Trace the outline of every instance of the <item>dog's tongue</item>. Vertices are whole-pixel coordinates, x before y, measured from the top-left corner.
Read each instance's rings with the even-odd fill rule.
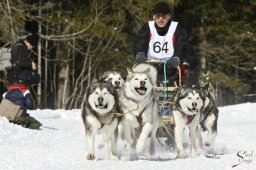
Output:
[[[138,89],[139,94],[143,94],[141,95],[145,94],[146,90],[145,92],[145,89]]]

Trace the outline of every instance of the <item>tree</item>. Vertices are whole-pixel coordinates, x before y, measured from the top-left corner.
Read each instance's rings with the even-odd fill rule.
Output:
[[[200,73],[200,77],[199,77],[201,85],[208,81],[212,82],[219,87],[220,92],[228,88],[238,96],[251,90],[249,80],[253,78],[253,67],[256,63],[255,57],[253,57],[255,50],[252,45],[255,44],[255,23],[253,17],[255,14],[255,4],[251,1],[229,1],[219,0],[217,1],[206,1],[203,3],[200,1],[186,2],[184,1],[179,9],[179,12],[185,11],[185,14],[180,16],[184,21],[184,18],[189,16],[185,23],[189,31],[188,35],[191,43],[194,44],[194,48],[193,57],[199,56],[199,60],[200,66],[198,70]],[[223,98],[225,97],[221,95],[219,99]]]

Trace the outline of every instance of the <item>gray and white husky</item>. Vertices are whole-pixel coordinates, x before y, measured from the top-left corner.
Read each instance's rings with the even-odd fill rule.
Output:
[[[112,84],[116,89],[118,91],[123,87],[124,83],[124,78],[120,72],[116,71],[108,71],[104,72],[100,79],[105,80],[103,81],[108,82]]]
[[[156,77],[157,73],[156,69],[152,66],[148,64],[140,64],[133,68],[133,70],[128,69],[128,74],[125,82],[123,87],[119,93],[119,100],[121,109],[124,115],[122,117],[121,122],[126,140],[133,150],[133,152],[135,148],[137,153],[141,152],[144,148],[146,140],[150,133],[150,142],[149,153],[154,155],[155,151],[155,138],[156,132],[159,126],[162,122],[161,116],[158,111],[158,99],[154,91],[154,86],[156,83]],[[143,126],[140,134],[137,141],[135,135],[135,128],[139,127]]]
[[[104,140],[103,142],[108,142],[110,138],[111,144],[111,159],[117,159],[117,146],[116,142],[117,138],[117,134],[118,118],[115,113],[118,112],[118,99],[117,92],[113,86],[107,83],[97,82],[99,81],[93,81],[91,86],[87,88],[85,99],[83,103],[82,110],[82,119],[84,123],[86,135],[87,145],[87,149],[88,153],[87,158],[89,160],[95,160],[95,146],[94,139],[97,132],[102,136]]]
[[[204,98],[202,90],[193,86],[189,87],[180,87],[177,91],[174,97],[175,107],[174,105],[173,112],[173,116],[175,124],[175,129],[174,129],[176,145],[178,154],[176,158],[184,158],[183,137],[183,131],[186,126],[189,126],[189,136],[191,141],[190,148],[190,156],[194,157],[197,155],[196,148],[196,141],[198,134],[198,126],[200,122],[201,118],[201,115],[204,108]]]
[[[201,147],[205,146],[206,147],[210,147],[212,143],[217,135],[217,125],[218,115],[219,111],[215,103],[215,99],[214,94],[215,90],[212,84],[211,83],[207,83],[202,89],[204,93],[204,105],[202,113],[201,122],[200,120],[199,130],[205,131],[209,132],[208,133],[207,137],[204,143],[205,144],[203,144],[201,136],[201,132],[199,131],[199,143]]]

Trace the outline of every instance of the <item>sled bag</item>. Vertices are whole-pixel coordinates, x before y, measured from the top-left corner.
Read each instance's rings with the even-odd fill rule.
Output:
[[[22,112],[23,111],[21,106],[17,105],[6,99],[3,99],[1,103],[0,104],[0,116],[4,116],[5,117],[10,121],[16,121],[20,116]]]

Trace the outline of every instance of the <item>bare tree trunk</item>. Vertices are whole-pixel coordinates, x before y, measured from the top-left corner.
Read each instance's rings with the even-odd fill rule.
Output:
[[[68,60],[68,63],[66,65],[65,78],[63,90],[62,96],[62,100],[61,107],[64,108],[65,108],[68,95],[69,91],[68,93],[70,79],[69,78],[70,67],[70,63]],[[68,50],[68,55],[70,58],[70,47]]]
[[[57,67],[60,63],[57,62],[59,61],[55,61],[54,63],[53,78],[53,82],[52,87],[53,85],[54,100],[55,98],[54,102],[55,108],[60,108],[58,100],[59,99],[58,94],[57,83],[58,83],[59,86],[59,82],[57,82],[57,75],[58,74],[57,71],[58,70]],[[58,59],[60,55],[60,43],[57,43],[56,52],[56,58]]]
[[[47,102],[48,88],[48,40],[45,40],[45,61],[44,65],[45,63],[44,68],[44,83],[43,81],[44,85],[44,98],[45,106],[49,105],[48,104]]]
[[[201,86],[204,85],[209,77],[208,77],[209,75],[207,74],[209,74],[207,66],[207,50],[206,46],[207,44],[205,35],[204,26],[204,20],[202,16],[201,21],[202,26],[200,28],[200,32],[201,42],[199,48],[200,52],[199,50],[200,58],[200,68],[199,83]]]
[[[10,20],[10,25],[13,39],[14,42],[16,39],[16,37],[14,31],[14,27],[11,13],[10,7],[9,0],[5,0],[7,1],[7,6]]]
[[[42,58],[42,47],[41,40],[39,40],[38,45],[38,71],[39,75],[42,75],[42,66],[41,68],[42,64],[41,60]],[[38,84],[37,95],[37,103],[40,108],[42,107],[41,97],[42,93],[42,87],[41,83]],[[39,22],[39,29],[38,31],[40,36],[42,33],[42,29],[41,22]],[[39,17],[41,17],[41,8],[40,8],[39,9]],[[40,6],[41,7],[41,0],[40,0],[39,4],[39,8]]]

